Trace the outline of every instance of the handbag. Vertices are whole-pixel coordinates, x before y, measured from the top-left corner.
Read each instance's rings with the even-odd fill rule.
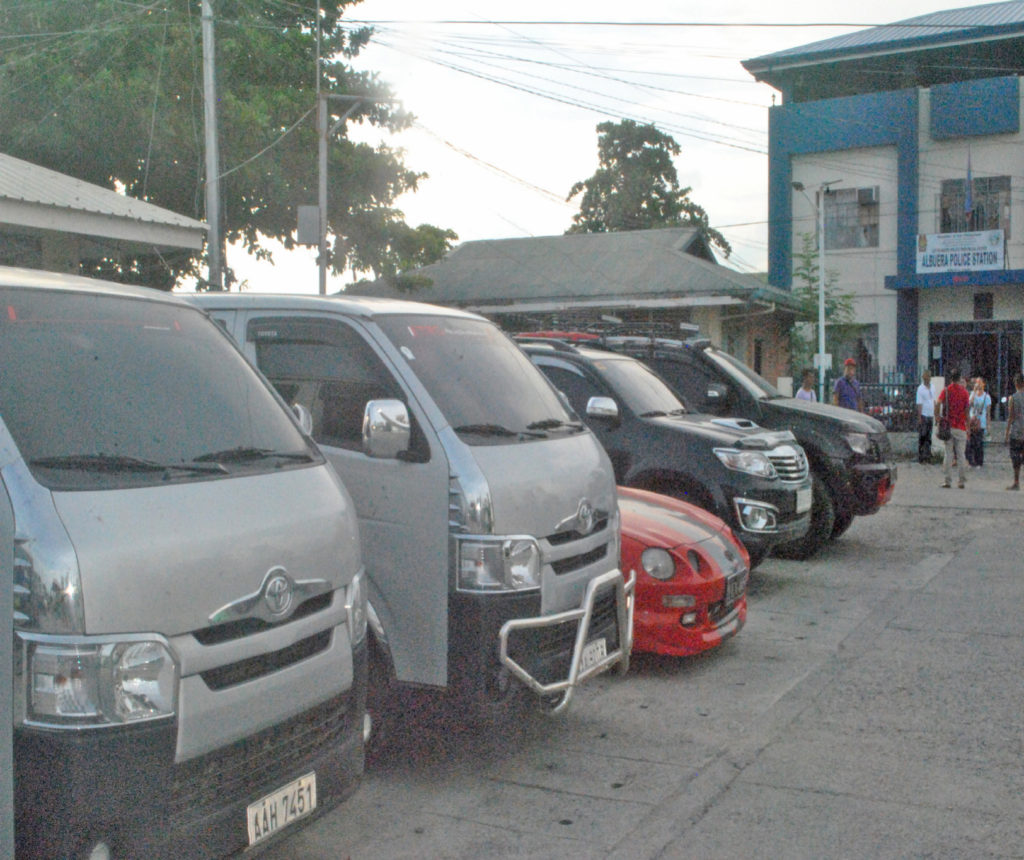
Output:
[[[951,432],[948,418],[942,417],[939,420],[937,435],[938,439],[945,442],[951,438]]]

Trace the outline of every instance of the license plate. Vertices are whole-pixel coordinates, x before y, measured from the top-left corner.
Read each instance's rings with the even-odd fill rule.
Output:
[[[734,602],[742,596],[746,587],[747,575],[744,573],[726,579],[726,593],[725,598],[727,602]]]
[[[312,813],[317,805],[315,772],[310,772],[267,795],[247,807],[247,821],[249,842],[250,846],[263,841],[294,822]]]
[[[607,647],[605,638],[601,637],[586,644],[582,652],[580,667],[581,671],[585,671],[601,662],[607,655]]]
[[[802,513],[806,512],[811,509],[812,499],[812,490],[809,488],[801,489],[796,491],[796,513]]]

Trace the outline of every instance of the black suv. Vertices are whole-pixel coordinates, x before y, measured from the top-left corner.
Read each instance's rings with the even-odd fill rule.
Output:
[[[766,428],[791,431],[804,450],[810,463],[814,486],[811,528],[804,537],[776,548],[775,555],[791,558],[808,558],[826,543],[846,531],[855,516],[876,513],[891,497],[898,476],[891,445],[883,425],[871,417],[848,409],[786,397],[751,369],[704,338],[680,339],[605,335],[599,342],[603,348],[640,358],[668,382],[690,407],[715,414],[742,417]]]
[[[812,493],[806,457],[791,433],[766,431],[748,422],[691,414],[666,383],[640,361],[614,353],[551,342],[542,343],[523,338],[519,344],[603,443],[614,468],[617,484],[650,490],[694,503],[723,519],[748,549],[753,567],[779,542],[800,539],[809,527]]]

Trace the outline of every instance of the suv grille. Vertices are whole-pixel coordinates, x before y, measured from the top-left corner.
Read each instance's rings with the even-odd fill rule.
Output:
[[[770,451],[767,455],[782,481],[802,481],[808,476],[808,464],[805,453],[800,449],[784,446]]]

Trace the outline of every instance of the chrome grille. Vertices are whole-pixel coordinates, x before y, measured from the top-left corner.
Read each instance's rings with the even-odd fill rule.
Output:
[[[802,449],[789,446],[781,446],[768,452],[767,456],[772,463],[781,480],[794,482],[806,479],[808,472],[808,462]]]

